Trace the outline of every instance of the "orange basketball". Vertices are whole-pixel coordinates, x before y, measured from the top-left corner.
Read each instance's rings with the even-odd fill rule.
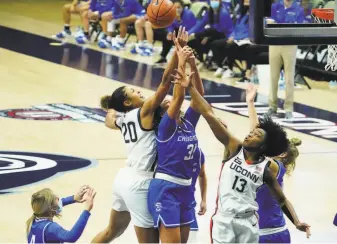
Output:
[[[147,9],[147,14],[148,20],[152,23],[153,27],[158,28],[163,28],[167,27],[172,24],[176,16],[176,9],[174,4],[169,0],[152,0]]]

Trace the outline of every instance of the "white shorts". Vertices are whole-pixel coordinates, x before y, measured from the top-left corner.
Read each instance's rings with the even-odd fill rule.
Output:
[[[151,228],[154,226],[153,219],[148,210],[147,197],[149,184],[153,177],[153,172],[149,172],[139,171],[130,167],[126,167],[121,169],[117,174],[113,184],[113,199],[112,208],[116,211],[126,211],[130,212],[131,217],[131,221],[135,226],[145,228]]]
[[[259,243],[259,232],[258,217],[254,214],[247,218],[235,218],[231,216],[226,216],[220,213],[218,213],[212,217],[211,235],[212,243]]]

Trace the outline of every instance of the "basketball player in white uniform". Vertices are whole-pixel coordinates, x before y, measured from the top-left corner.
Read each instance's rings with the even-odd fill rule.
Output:
[[[212,243],[257,243],[259,239],[258,217],[256,213],[258,209],[258,205],[255,200],[257,190],[264,182],[274,194],[286,216],[292,221],[297,228],[301,231],[309,232],[309,225],[300,222],[292,206],[283,193],[281,188],[276,179],[277,170],[275,170],[276,162],[265,158],[279,155],[287,149],[288,143],[286,133],[279,125],[275,123],[268,117],[259,120],[259,125],[241,142],[230,133],[222,122],[215,116],[211,107],[190,83],[180,84],[190,88],[190,93],[196,104],[196,108],[205,118],[217,139],[225,146],[229,156],[227,160],[224,160],[221,171],[219,181],[216,211],[212,218],[211,227],[211,235]]]
[[[158,230],[153,228],[154,226],[152,216],[148,213],[147,196],[149,184],[153,176],[157,158],[155,128],[158,115],[158,108],[163,101],[169,90],[170,86],[171,75],[177,67],[178,61],[177,54],[175,51],[163,75],[162,81],[154,95],[146,99],[137,91],[130,87],[123,86],[116,89],[111,96],[104,97],[101,101],[101,106],[108,110],[106,121],[106,126],[112,129],[117,129],[121,130],[127,149],[127,155],[126,166],[119,171],[115,179],[113,186],[113,201],[109,225],[105,230],[96,235],[92,241],[94,243],[110,242],[122,234],[129,224],[130,219],[134,225],[136,233],[139,243],[159,243],[159,237]],[[179,43],[186,45],[188,38],[187,33],[184,28],[180,28],[177,37]],[[168,107],[169,103],[164,101],[163,107]],[[119,112],[117,115],[115,111]]]

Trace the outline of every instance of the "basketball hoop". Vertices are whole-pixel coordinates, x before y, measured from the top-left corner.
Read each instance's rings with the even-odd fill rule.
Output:
[[[313,9],[311,14],[313,19],[315,23],[332,23],[336,25],[334,21],[334,9]],[[332,69],[330,70],[335,71],[337,70],[337,45],[328,45],[328,52],[327,63],[325,67],[325,71],[326,70]]]

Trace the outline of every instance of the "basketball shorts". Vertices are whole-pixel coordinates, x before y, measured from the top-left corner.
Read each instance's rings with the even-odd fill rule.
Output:
[[[211,222],[211,237],[212,243],[258,243],[259,239],[259,232],[258,217],[254,214],[249,217],[245,218],[235,218],[232,216],[227,216],[222,214],[218,212],[212,217]]]
[[[291,239],[290,234],[288,229],[285,230],[280,232],[267,235],[261,235],[260,233],[259,242],[260,243],[291,243]]]
[[[107,12],[111,11],[111,7],[107,7],[99,5],[96,5],[92,11],[93,12],[94,12],[98,11],[100,16],[105,12]]]
[[[196,211],[194,208],[194,218],[193,216],[194,221],[190,224],[190,230],[193,231],[198,231],[198,225]]]
[[[153,172],[149,172],[139,171],[133,168],[126,167],[119,170],[114,181],[113,186],[113,199],[112,208],[116,211],[126,211],[130,212],[131,217],[131,221],[135,226],[145,228],[152,228],[154,224],[152,217],[148,211],[147,200],[148,191],[149,185],[153,176]]]
[[[165,180],[159,179],[153,179],[150,184],[148,196],[148,207],[153,219],[155,228],[159,228],[160,224],[163,224],[166,228],[181,226],[190,224],[194,221],[195,215],[194,209],[192,204],[194,199],[192,190],[191,186],[185,186],[170,182]]]

